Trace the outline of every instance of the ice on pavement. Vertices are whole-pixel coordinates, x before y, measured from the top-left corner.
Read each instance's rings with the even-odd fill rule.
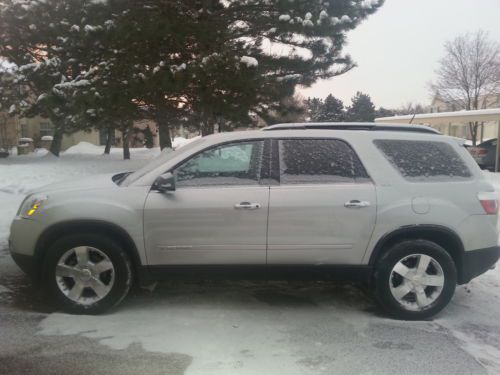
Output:
[[[336,286],[319,283],[301,283],[297,285],[284,283],[219,282],[215,283],[167,283],[150,295],[128,299],[116,312],[102,316],[77,316],[65,314],[52,314],[41,322],[39,335],[80,335],[98,340],[102,344],[118,350],[138,342],[146,351],[165,353],[180,353],[193,357],[185,375],[282,374],[292,375],[319,374],[412,374],[438,375],[443,373],[443,366],[435,366],[434,359],[446,363],[450,374],[478,374],[485,373],[479,364],[469,358],[459,346],[441,325],[435,322],[400,322],[377,316],[371,309],[373,305],[353,286]],[[388,356],[392,360],[380,360]],[[457,310],[454,314],[465,313]]]
[[[500,266],[459,288],[449,307],[431,322],[398,322],[378,316],[373,310],[373,305],[356,289],[349,286],[330,288],[320,283],[295,286],[285,283],[248,283],[190,284],[176,283],[160,287],[152,293],[129,298],[116,312],[101,316],[76,316],[57,313],[51,314],[40,323],[40,335],[84,335],[118,350],[138,342],[148,351],[185,353],[193,358],[187,374],[277,374],[385,373],[433,374],[432,361],[447,360],[455,366],[449,373],[482,373],[481,364],[491,374],[500,374]],[[86,144],[80,144],[69,149],[58,158],[40,153],[10,157],[0,161],[0,250],[7,247],[8,228],[24,195],[30,190],[55,181],[88,175],[137,169],[159,153],[158,149],[132,149],[132,160],[123,161],[120,149],[113,149],[111,155],[102,155],[103,147]],[[500,193],[500,174],[484,173]],[[467,353],[476,359],[477,367],[464,360]],[[394,360],[384,364],[379,359],[389,353]],[[425,363],[421,358],[434,358]],[[370,366],[378,365],[379,371]]]

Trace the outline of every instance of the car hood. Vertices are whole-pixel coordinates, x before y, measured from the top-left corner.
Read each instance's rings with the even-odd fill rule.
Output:
[[[36,189],[36,192],[51,193],[49,192],[66,191],[87,190],[91,189],[114,188],[120,188],[113,180],[113,176],[117,173],[113,173],[111,174],[102,174],[94,175],[61,181],[46,185]]]

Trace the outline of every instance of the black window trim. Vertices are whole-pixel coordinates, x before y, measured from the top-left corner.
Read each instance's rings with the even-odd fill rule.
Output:
[[[354,184],[358,185],[365,184],[369,184],[374,185],[374,181],[366,167],[356,151],[355,147],[353,147],[351,143],[344,139],[337,137],[322,137],[314,136],[316,137],[298,136],[290,136],[288,137],[282,137],[270,138],[275,145],[270,149],[273,150],[274,149],[279,150],[279,145],[278,141],[289,140],[336,140],[345,143],[347,147],[349,147],[357,158],[360,164],[363,168],[367,176],[364,182],[360,182],[330,183],[323,182],[321,183],[309,183],[293,184],[281,183],[281,179],[280,166],[281,161],[279,157],[279,151],[278,151],[277,155],[271,154],[271,157],[277,156],[277,163],[272,163],[273,168],[277,168],[272,175],[277,176],[279,186],[308,185],[345,185]]]
[[[211,145],[210,145],[190,155],[184,159],[180,161],[170,168],[163,173],[171,172],[175,176],[175,171],[178,167],[187,162],[191,159],[197,156],[202,153],[225,145],[243,143],[258,142],[256,141],[263,142],[262,149],[262,155],[260,163],[259,178],[256,184],[247,185],[245,184],[237,185],[239,184],[231,185],[211,185],[189,186],[179,186],[180,189],[186,189],[217,188],[249,187],[264,186],[269,186],[269,184],[262,184],[261,179],[262,170],[263,166],[262,163],[265,158],[266,146],[266,142],[270,142],[270,138],[249,138],[245,139],[230,140]]]

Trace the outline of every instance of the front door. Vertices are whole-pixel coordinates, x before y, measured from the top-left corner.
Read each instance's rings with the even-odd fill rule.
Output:
[[[206,150],[192,157],[176,168],[173,172],[176,177],[176,190],[163,193],[151,190],[145,203],[144,219],[145,238],[149,265],[181,265],[266,264],[266,241],[269,187],[259,183],[264,141],[259,140],[225,144]]]
[[[279,159],[279,185],[270,187],[270,201],[267,264],[307,264],[311,265],[338,264],[360,264],[373,231],[376,215],[376,196],[374,186],[357,156],[348,144],[338,139],[286,139],[273,142],[273,148],[279,148],[279,152],[273,152]]]

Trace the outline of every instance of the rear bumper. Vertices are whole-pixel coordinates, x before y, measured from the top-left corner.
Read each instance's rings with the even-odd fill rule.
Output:
[[[472,279],[482,274],[494,266],[500,256],[500,245],[492,247],[463,252],[462,257],[462,272],[459,280],[459,284],[463,284],[468,282]]]

